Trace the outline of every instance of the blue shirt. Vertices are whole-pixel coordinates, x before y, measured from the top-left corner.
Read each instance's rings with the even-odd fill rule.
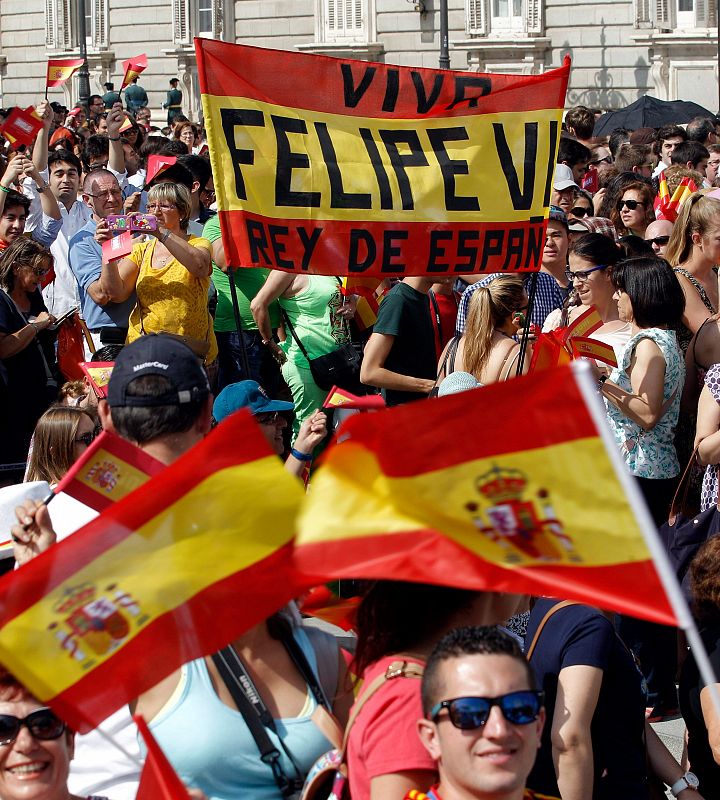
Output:
[[[69,264],[78,284],[82,315],[90,331],[105,327],[114,327],[127,328],[130,314],[136,303],[136,296],[134,291],[129,299],[120,303],[109,302],[104,306],[100,306],[93,301],[87,291],[88,287],[100,278],[102,262],[102,247],[93,239],[97,227],[93,218],[69,241]]]
[[[537,274],[537,287],[530,322],[542,327],[546,317],[554,310],[561,307],[571,287],[562,288],[552,276],[540,270]],[[461,336],[465,331],[470,300],[474,292],[478,289],[486,286],[493,280],[501,275],[511,273],[494,273],[467,287],[463,293],[459,304],[456,325],[456,335]],[[525,284],[527,292],[530,293],[530,283],[533,273],[525,273]]]

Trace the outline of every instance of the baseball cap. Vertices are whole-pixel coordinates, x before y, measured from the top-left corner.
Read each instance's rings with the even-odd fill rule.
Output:
[[[438,395],[439,397],[462,392],[477,388],[483,385],[471,374],[461,371],[451,373],[443,379],[438,388]]]
[[[122,349],[118,354],[108,387],[107,400],[111,407],[150,407],[188,403],[205,397],[211,392],[206,374],[199,359],[185,343],[168,335],[160,334],[142,336]],[[154,396],[136,396],[127,394],[128,385],[136,378],[151,375],[164,376],[173,387],[162,395]]]
[[[555,170],[553,182],[553,186],[556,191],[562,191],[571,187],[579,188],[577,184],[575,183],[572,171],[566,164],[557,164]]]
[[[243,408],[248,408],[253,415],[270,412],[290,411],[294,409],[294,403],[270,399],[264,389],[255,381],[246,380],[226,386],[215,399],[213,407],[213,416],[216,421],[220,422],[231,414]]]
[[[548,219],[556,221],[561,223],[567,230],[568,226],[567,214],[559,207],[551,205],[549,208],[549,212]]]

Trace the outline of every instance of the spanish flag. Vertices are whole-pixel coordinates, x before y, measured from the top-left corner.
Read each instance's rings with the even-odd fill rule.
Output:
[[[378,278],[364,278],[351,276],[343,279],[341,290],[343,294],[347,296],[355,294],[358,298],[355,317],[355,321],[361,331],[366,330],[373,326],[377,319],[378,310],[386,292],[385,281]]]
[[[5,578],[0,585],[0,660],[41,702],[50,704],[76,731],[85,732],[189,660],[212,653],[272,613],[298,593],[292,576],[290,554],[295,516],[303,495],[300,483],[286,472],[247,411],[228,419],[188,453],[77,532]]]
[[[336,386],[334,386],[329,393],[323,403],[322,408],[340,408],[364,410],[384,408],[386,404],[383,398],[379,395],[358,396]]]
[[[122,62],[124,73],[123,81],[121,87],[121,91],[132,82],[132,80],[140,75],[148,66],[148,60],[146,54],[141,54],[141,55],[127,59]]]
[[[617,367],[617,359],[613,347],[606,343],[592,338],[576,336],[570,340],[574,358],[584,357],[591,358],[604,363],[612,367]]]
[[[602,326],[603,322],[595,306],[591,306],[578,317],[574,320],[565,328],[559,330],[562,334],[562,342],[565,343],[570,339],[577,336],[581,337],[586,336],[595,331]]]
[[[84,63],[83,59],[49,59],[47,64],[46,87],[51,88],[63,85]]]
[[[547,371],[451,396],[350,418],[343,427],[343,440],[326,453],[300,516],[294,559],[307,582],[318,583],[341,578],[388,579],[435,583],[470,589],[542,594],[568,598],[667,624],[675,624],[676,619],[653,564],[644,532],[648,534],[649,516],[613,442],[586,366]],[[488,424],[466,427],[458,438],[457,419],[481,419]]]
[[[191,800],[187,789],[175,771],[141,715],[134,715],[133,718],[147,748],[147,752],[135,800]]]
[[[564,343],[564,329],[557,329],[544,333],[540,333],[533,345],[532,355],[530,364],[529,372],[533,372],[551,369],[570,363],[571,357]]]
[[[105,398],[107,395],[107,389],[114,365],[114,362],[81,362],[80,366],[90,385],[98,398]]]
[[[55,495],[62,491],[97,511],[101,512],[143,484],[152,476],[156,475],[165,469],[165,465],[129,442],[114,434],[104,430],[92,443],[73,465],[54,490]]]

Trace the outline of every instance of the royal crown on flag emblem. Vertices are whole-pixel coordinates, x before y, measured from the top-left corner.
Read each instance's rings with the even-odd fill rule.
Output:
[[[132,596],[118,588],[117,584],[109,584],[103,591],[91,583],[85,583],[68,588],[60,599],[53,605],[53,609],[63,620],[50,623],[48,627],[63,648],[73,658],[83,663],[84,668],[93,666],[96,656],[104,656],[116,650],[128,637],[131,632],[131,626],[140,627],[148,618],[146,614],[141,614],[140,606]]]
[[[496,502],[502,502],[513,499],[519,499],[522,495],[527,484],[527,480],[523,473],[515,469],[504,469],[494,466],[489,472],[476,479],[476,486],[479,492],[489,500]]]
[[[524,499],[528,486],[528,477],[517,468],[495,466],[475,480],[476,491],[491,504],[483,508],[476,502],[467,502],[464,507],[471,515],[475,527],[491,541],[502,548],[502,558],[509,566],[535,561],[546,562],[570,562],[577,563],[582,560],[575,549],[570,536],[565,533],[562,522],[558,519],[550,500],[549,492],[543,488],[537,490],[536,499]]]

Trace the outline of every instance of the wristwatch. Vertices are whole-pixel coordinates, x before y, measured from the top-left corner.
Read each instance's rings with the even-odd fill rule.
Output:
[[[699,787],[699,780],[695,774],[689,771],[688,771],[670,787],[670,792],[676,798],[680,793],[686,789],[690,789],[694,791],[697,791]]]

